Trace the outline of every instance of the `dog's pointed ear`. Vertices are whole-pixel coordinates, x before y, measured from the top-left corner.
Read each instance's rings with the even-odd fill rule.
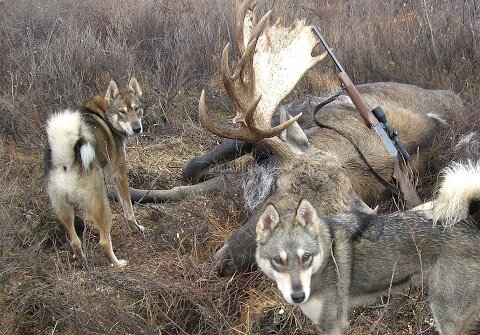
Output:
[[[280,220],[278,212],[273,204],[269,204],[258,220],[256,228],[256,236],[257,242],[261,243],[265,243],[268,237],[278,224]]]
[[[107,100],[111,100],[115,98],[118,95],[119,91],[118,87],[114,80],[111,80],[107,89],[107,91],[105,97]]]
[[[303,227],[307,229],[310,233],[314,235],[318,235],[320,231],[320,220],[315,209],[308,200],[302,199],[300,202],[296,212],[296,216],[295,221]]]
[[[143,92],[142,91],[138,82],[135,77],[132,77],[129,82],[128,87],[129,90],[133,93],[140,97],[141,97]]]

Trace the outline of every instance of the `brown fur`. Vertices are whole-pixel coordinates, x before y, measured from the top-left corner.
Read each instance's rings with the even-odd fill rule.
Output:
[[[81,111],[75,112],[68,111],[55,115],[49,120],[48,129],[49,142],[46,152],[47,188],[53,208],[69,234],[74,252],[82,261],[86,260],[79,238],[74,230],[74,206],[80,206],[91,215],[100,235],[100,245],[111,264],[118,268],[122,268],[128,263],[124,260],[120,260],[114,255],[110,234],[112,216],[104,183],[105,178],[114,184],[126,218],[133,229],[143,232],[144,228],[136,222],[130,197],[126,168],[126,157],[125,146],[128,136],[141,131],[142,105],[140,99],[141,91],[135,78],[131,78],[128,89],[119,90],[113,80],[108,86],[106,97],[96,96],[85,103]],[[73,126],[67,127],[61,119],[66,116],[71,118]]]

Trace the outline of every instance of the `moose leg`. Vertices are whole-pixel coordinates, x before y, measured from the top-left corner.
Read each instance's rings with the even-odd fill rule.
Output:
[[[233,275],[234,273],[243,271],[255,264],[256,236],[256,225],[259,218],[259,213],[249,218],[245,224],[233,232],[233,234],[215,254],[213,260],[217,271],[220,276],[225,277]]]
[[[191,159],[186,163],[182,170],[182,175],[184,179],[194,182],[198,182],[205,179],[210,168],[215,165],[231,161],[253,151],[254,146],[252,144],[238,140],[227,139],[205,154]]]

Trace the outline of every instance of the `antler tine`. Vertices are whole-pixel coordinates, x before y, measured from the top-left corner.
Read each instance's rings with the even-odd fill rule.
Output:
[[[241,56],[244,52],[245,48],[249,41],[251,32],[256,23],[256,17],[255,19],[254,9],[256,5],[255,1],[248,0],[243,2],[239,5],[237,0],[236,32],[237,51]],[[249,12],[250,10],[249,21],[246,26],[246,19],[248,10]]]
[[[245,49],[243,50],[241,58],[237,65],[232,78],[235,79],[241,74],[244,68],[248,65],[251,67],[253,58],[253,54],[254,54],[257,41],[259,37],[262,33],[268,23],[269,18],[271,14],[271,10],[264,15],[258,23],[253,30],[247,45]],[[246,77],[247,76],[243,76],[245,81]],[[252,78],[247,77],[247,80]]]
[[[252,31],[249,41],[249,42],[255,39],[256,40],[263,32],[265,28],[269,21],[269,19],[272,13],[272,10],[269,10],[268,12],[264,14],[260,20],[255,26]]]
[[[259,128],[255,125],[254,118],[249,114],[254,114],[252,113],[247,114],[246,121],[247,126],[251,129],[261,138],[266,138],[273,137],[278,135],[289,127],[299,119],[303,115],[300,113],[294,117],[284,122],[277,126],[264,129]]]
[[[246,114],[254,112],[250,109],[253,107],[247,105],[250,103],[249,99],[253,96],[254,92],[253,81],[253,70],[250,65],[247,70],[248,79],[244,78],[240,79],[235,74],[232,76],[230,75],[229,58],[229,44],[227,44],[222,52],[221,67],[222,81],[225,89],[229,97],[236,115],[233,119],[233,123],[244,123]],[[237,72],[239,68],[243,68],[245,65],[237,65]],[[257,101],[253,104],[255,108],[259,101]],[[242,58],[241,62],[246,62],[245,58]],[[255,45],[249,45],[248,50]]]
[[[230,74],[229,57],[230,43],[227,43],[223,50],[221,60],[221,67],[222,81],[225,89],[232,103],[234,110],[238,112],[236,118],[242,108],[241,104],[238,98],[235,93],[236,89],[234,84],[232,80],[232,76]]]
[[[199,101],[199,119],[203,127],[212,133],[222,138],[241,139],[248,141],[253,141],[257,140],[255,134],[242,123],[239,128],[228,127],[222,126],[217,123],[213,122],[208,115],[208,107],[205,100],[205,92],[203,89]]]
[[[283,26],[284,22],[284,20],[283,16],[279,16],[277,19],[277,20],[274,25],[277,26]]]
[[[241,108],[236,109],[237,113],[233,120],[234,123],[241,122],[245,122],[246,113],[248,113],[246,109],[241,107],[240,102],[234,94],[233,90],[235,87],[232,81],[236,81],[239,89],[243,90],[243,93],[250,97],[254,97],[254,88],[255,76],[253,66],[253,58],[258,38],[262,33],[268,23],[268,20],[271,14],[269,10],[262,18],[256,26],[252,33],[248,44],[236,66],[233,76],[231,76],[222,70],[222,74],[226,90],[232,98],[232,102],[234,102]],[[222,62],[224,57],[228,58],[228,53],[222,54]],[[228,59],[225,59],[225,65],[228,65]]]
[[[297,121],[300,116],[300,114],[278,126],[266,130],[255,128],[253,125],[254,112],[262,96],[257,97],[249,107],[246,113],[247,127],[242,123],[241,123],[239,128],[224,127],[212,121],[208,115],[208,107],[205,100],[205,92],[203,89],[199,101],[199,119],[203,127],[212,133],[220,137],[224,138],[241,139],[254,142],[260,140],[264,141],[272,137],[277,135],[287,128],[292,124]],[[282,153],[284,157],[286,152],[284,143],[282,143],[267,141],[266,143],[274,144],[275,149],[271,149],[276,153]]]
[[[232,102],[236,115],[233,120],[234,123],[245,123],[245,118],[248,113],[253,117],[254,112],[251,108],[252,105],[257,106],[259,101],[252,101],[260,99],[255,99],[255,75],[253,67],[253,58],[258,38],[263,32],[268,23],[272,11],[268,11],[254,27],[255,20],[253,11],[256,4],[251,0],[245,0],[238,8],[236,31],[237,41],[237,47],[240,51],[241,57],[236,66],[233,75],[230,74],[229,59],[229,49],[228,44],[222,54],[222,79],[226,90]],[[247,20],[247,12],[251,10],[250,21]],[[247,28],[249,36],[246,36]],[[246,42],[248,37],[248,43]]]
[[[259,96],[255,98],[248,108],[245,113],[245,124],[248,126],[253,123],[253,120],[255,116],[255,113],[254,113],[262,97],[260,94]]]
[[[245,83],[252,82],[254,78],[253,77],[252,61],[257,41],[257,39],[254,39],[248,44],[242,57],[239,61],[231,78],[236,81],[241,75],[241,80]]]

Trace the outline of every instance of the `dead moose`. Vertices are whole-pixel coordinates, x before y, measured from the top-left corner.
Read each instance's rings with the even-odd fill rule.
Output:
[[[321,109],[315,117],[319,123],[328,127],[318,127],[312,122],[305,122],[303,131],[296,122],[301,114],[292,117],[284,114],[279,125],[272,126],[272,118],[278,105],[291,91],[307,70],[322,60],[325,55],[311,56],[318,43],[311,26],[306,26],[304,21],[298,21],[291,27],[284,27],[280,18],[273,26],[269,25],[270,11],[256,23],[252,1],[247,0],[238,8],[236,29],[237,49],[241,56],[232,74],[229,64],[229,44],[223,51],[221,65],[223,83],[236,115],[233,120],[237,127],[216,123],[209,118],[204,91],[200,97],[199,114],[202,125],[212,133],[221,137],[241,141],[247,144],[228,142],[213,150],[213,154],[190,161],[184,171],[194,171],[193,166],[203,161],[203,167],[196,172],[203,174],[205,168],[222,157],[230,159],[259,145],[278,158],[280,172],[273,192],[241,228],[237,229],[214,257],[221,275],[230,275],[237,270],[244,270],[254,263],[256,223],[266,204],[271,203],[284,212],[293,211],[301,198],[309,198],[319,213],[328,214],[352,210],[370,211],[369,207],[391,196],[389,192],[375,177],[351,142],[334,130],[348,134],[373,168],[386,179],[390,179],[393,171],[393,162],[376,134],[365,126],[348,96],[342,95],[337,100]],[[383,106],[390,124],[400,132],[402,143],[414,157],[409,167],[416,173],[422,173],[426,168],[430,149],[435,138],[463,107],[461,99],[451,91],[427,90],[415,86],[395,83],[373,83],[356,86],[370,106]],[[305,111],[307,120],[311,118],[311,111]],[[235,148],[243,148],[239,153]]]
[[[237,9],[236,33],[237,51],[241,56],[232,73],[229,64],[230,47],[228,43],[222,52],[221,69],[223,83],[236,115],[233,120],[236,126],[221,124],[210,119],[203,91],[199,103],[199,117],[202,125],[212,133],[228,140],[205,155],[193,159],[183,168],[184,176],[191,180],[200,180],[206,175],[206,171],[218,162],[230,160],[261,147],[261,159],[271,154],[277,158],[279,173],[271,193],[241,228],[236,230],[230,238],[215,254],[214,259],[220,275],[230,275],[236,271],[245,270],[255,262],[255,229],[258,218],[268,203],[273,203],[280,212],[293,212],[300,199],[308,198],[320,215],[354,210],[370,212],[370,207],[391,197],[391,193],[376,179],[366,162],[382,177],[389,180],[393,171],[393,161],[375,133],[366,127],[348,96],[344,94],[323,108],[313,117],[312,110],[307,108],[290,116],[291,108],[280,108],[282,112],[276,122],[272,119],[281,102],[293,89],[305,73],[323,59],[325,54],[312,56],[317,49],[318,41],[311,27],[306,25],[304,21],[296,21],[292,27],[285,27],[280,19],[273,25],[269,25],[270,11],[256,22],[252,1],[246,0]],[[430,151],[435,138],[463,107],[461,99],[451,91],[437,90],[427,90],[411,85],[383,82],[358,85],[358,90],[370,106],[382,106],[392,127],[399,131],[403,146],[414,156],[408,168],[415,174],[422,174],[426,170]],[[221,184],[214,178],[199,184],[160,192],[157,199],[180,197],[184,195],[218,188]],[[131,194],[134,199],[145,196],[145,192]],[[155,190],[145,198],[155,200]],[[339,133],[348,134],[350,141]],[[315,120],[324,127],[316,126]],[[359,151],[367,160],[362,159]]]

